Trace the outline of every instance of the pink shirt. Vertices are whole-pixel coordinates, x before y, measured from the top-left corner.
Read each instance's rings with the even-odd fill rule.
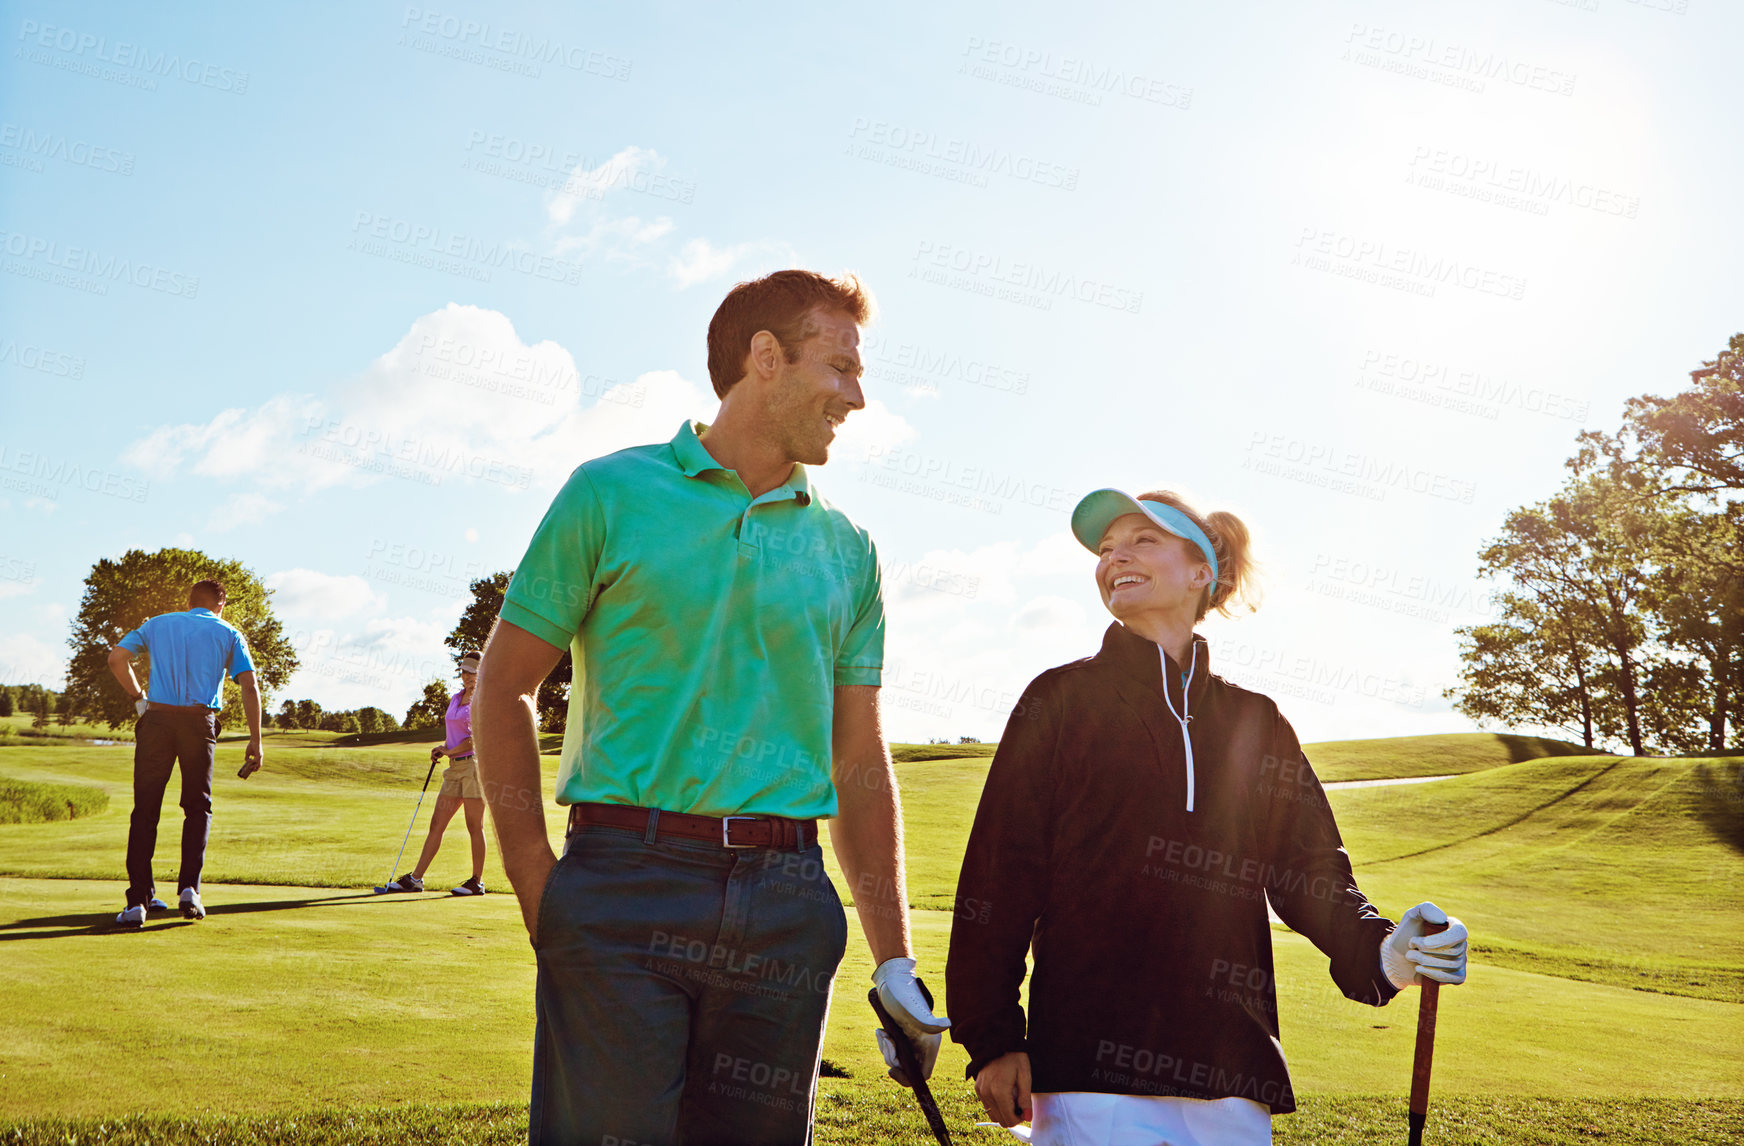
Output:
[[[445,715],[446,738],[445,749],[451,750],[471,736],[470,721],[470,702],[462,703],[460,694],[456,693],[451,699]]]

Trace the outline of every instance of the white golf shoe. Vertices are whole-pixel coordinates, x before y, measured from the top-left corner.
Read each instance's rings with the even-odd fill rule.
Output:
[[[192,920],[204,920],[206,913],[199,894],[194,888],[185,888],[180,891],[179,903],[180,911],[183,917]]]
[[[120,927],[136,929],[143,927],[146,917],[146,910],[144,905],[130,905],[116,917],[115,923]]]

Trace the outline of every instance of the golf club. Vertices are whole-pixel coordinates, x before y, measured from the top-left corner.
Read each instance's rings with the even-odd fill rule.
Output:
[[[877,989],[869,991],[868,1000],[895,1049],[902,1072],[906,1075],[929,1126],[937,1140],[944,1146],[951,1146],[951,1138],[940,1111],[921,1070],[917,1055],[908,1036],[882,1004]],[[930,1008],[933,1001],[929,992],[916,980]]]
[[[1426,978],[1420,988],[1421,993],[1409,1105],[1409,1146],[1421,1146],[1427,1110],[1433,1057],[1433,1047],[1438,1005],[1439,983]],[[1432,921],[1425,911],[1424,920],[1424,935],[1437,933],[1447,928],[1447,917],[1443,914],[1439,921]]]
[[[412,829],[415,824],[417,816],[421,810],[421,803],[433,773],[438,757],[432,752],[430,764],[423,786],[420,791],[419,798],[405,836],[402,841],[402,845],[390,870],[388,884],[392,884]],[[374,888],[378,894],[383,892],[383,887]]]

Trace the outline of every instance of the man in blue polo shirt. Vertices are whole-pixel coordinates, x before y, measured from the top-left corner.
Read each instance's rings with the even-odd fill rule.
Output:
[[[200,879],[211,816],[211,785],[223,682],[228,672],[239,684],[251,735],[241,775],[244,779],[262,766],[261,702],[250,656],[242,633],[220,618],[228,598],[222,583],[206,579],[192,586],[188,611],[155,616],[124,636],[107,656],[111,672],[136,705],[139,716],[135,731],[134,798],[126,856],[128,878],[127,907],[116,919],[122,927],[141,928],[148,910],[168,910],[156,897],[152,864],[163,797],[172,770],[179,764],[182,778],[181,801],[184,816],[178,884],[180,914],[194,921],[205,918]],[[135,654],[149,655],[149,692],[141,690],[132,664]]]
[[[712,425],[684,424],[672,439],[584,462],[556,497],[518,566],[482,662],[474,713],[481,781],[538,963],[530,1137],[534,1146],[636,1142],[639,1146],[801,1146],[809,1141],[825,1015],[848,934],[842,904],[822,865],[817,824],[824,818],[876,966],[875,989],[931,1070],[947,1020],[933,1013],[918,979],[908,927],[896,782],[878,718],[885,621],[876,553],[867,534],[812,487],[807,467],[824,463],[841,421],[863,405],[859,335],[870,305],[858,282],[789,269],[733,288],[709,325],[709,372],[722,405]],[[571,810],[562,858],[548,844],[532,697],[567,647],[575,668],[556,799]]]

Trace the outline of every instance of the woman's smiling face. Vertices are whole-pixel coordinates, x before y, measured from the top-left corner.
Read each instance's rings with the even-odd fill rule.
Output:
[[[1099,544],[1096,577],[1101,598],[1111,614],[1122,621],[1141,614],[1186,612],[1192,622],[1200,594],[1211,581],[1210,567],[1195,545],[1161,528],[1142,513],[1122,515],[1109,525]]]

